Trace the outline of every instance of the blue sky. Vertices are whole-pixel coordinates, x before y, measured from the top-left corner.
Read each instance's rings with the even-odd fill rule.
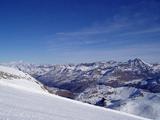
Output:
[[[160,62],[160,0],[13,0],[0,0],[0,56],[1,54],[0,62],[18,61],[21,60],[34,63],[54,63],[52,64],[71,63],[88,62],[106,60],[114,60],[123,61],[137,57],[141,58],[149,62]]]

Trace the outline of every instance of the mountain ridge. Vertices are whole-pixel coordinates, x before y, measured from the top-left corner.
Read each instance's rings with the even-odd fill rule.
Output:
[[[160,64],[150,64],[138,58],[134,58],[136,59],[131,59],[125,62],[108,61],[87,63],[73,64],[57,65],[47,64],[43,65],[29,64],[4,64],[4,65],[18,69],[24,72],[29,74],[43,84],[47,90],[51,93],[91,104],[104,107],[118,110],[153,119],[159,119],[160,117],[158,113],[160,108],[156,106],[159,104],[160,98],[159,96],[160,92]]]

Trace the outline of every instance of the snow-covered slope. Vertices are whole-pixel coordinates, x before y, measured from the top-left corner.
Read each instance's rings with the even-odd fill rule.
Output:
[[[13,86],[17,88],[17,87],[22,89],[26,89],[32,91],[43,92],[46,90],[42,87],[44,86],[28,74],[27,73],[23,73],[23,72],[12,68],[1,66],[0,67],[0,84],[4,84],[5,85],[10,86],[14,87]]]
[[[29,91],[22,89],[16,88],[11,86],[7,86],[5,85],[0,83],[0,119],[3,120],[144,120],[146,119],[142,118],[124,113],[119,112],[94,106],[74,101],[45,93],[40,92],[38,93]]]
[[[160,119],[160,114],[159,116],[160,108],[160,75],[160,64],[150,64],[138,58],[134,58],[136,59],[129,60],[125,62],[119,62],[113,61],[86,63],[74,64],[58,65],[46,64],[42,65],[30,64],[26,64],[22,62],[14,63],[15,62],[9,63],[3,64],[3,65],[12,67],[22,71],[29,74],[36,79],[42,83],[47,88],[49,92],[62,96],[74,99],[88,103],[104,107],[118,110],[127,112],[149,118],[154,119]]]
[[[77,100],[92,104],[109,108],[125,112],[153,119],[158,120],[160,120],[160,113],[159,115],[160,109],[160,105],[159,107],[160,101],[160,94],[158,93],[153,93],[147,92],[143,90],[132,87],[121,87],[115,88],[107,86],[101,85],[91,88],[89,88],[87,89],[76,98]]]

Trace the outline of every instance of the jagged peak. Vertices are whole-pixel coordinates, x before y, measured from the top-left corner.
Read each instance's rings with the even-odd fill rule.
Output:
[[[135,59],[129,59],[128,62],[142,62],[142,59],[138,58],[133,58]]]
[[[134,58],[136,59],[132,59],[128,60],[128,64],[133,67],[136,67],[145,69],[149,69],[153,66],[139,58]]]

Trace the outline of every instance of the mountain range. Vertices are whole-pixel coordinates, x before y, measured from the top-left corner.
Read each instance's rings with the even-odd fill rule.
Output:
[[[110,109],[106,109],[91,105],[82,103],[77,101],[64,98],[48,93],[48,91],[44,88],[42,84],[28,74],[18,70],[12,68],[1,66],[0,67],[0,120],[54,120],[72,120],[70,119],[77,120],[98,120],[96,119],[103,120],[109,119],[112,120],[147,120],[147,119],[133,115],[121,112],[115,111]]]
[[[160,100],[160,64],[150,64],[136,57],[135,59],[124,62],[111,61],[74,64],[55,65],[49,64],[31,64],[20,62],[4,63],[0,65],[11,67],[21,71],[28,74],[42,84],[44,88],[48,90],[50,93],[69,98],[91,104],[99,106],[113,109],[153,119],[160,119],[160,113],[159,115],[160,107],[159,108]]]

